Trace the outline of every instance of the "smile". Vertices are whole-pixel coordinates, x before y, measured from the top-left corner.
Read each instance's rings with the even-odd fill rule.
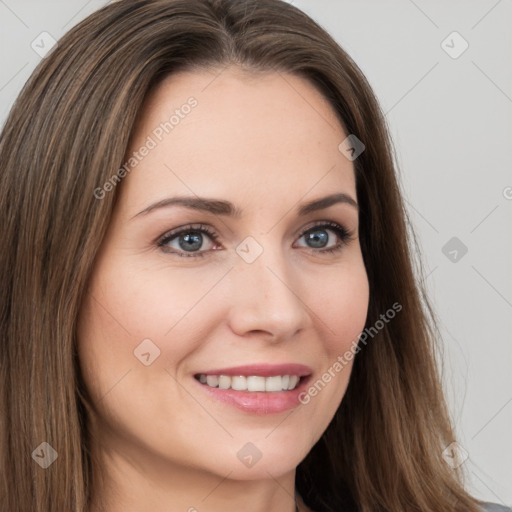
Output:
[[[277,365],[257,364],[204,371],[195,374],[194,379],[203,391],[212,399],[223,407],[227,404],[247,413],[262,415],[280,413],[301,405],[299,398],[300,394],[305,388],[313,373],[310,367],[299,364],[283,364]]]
[[[239,391],[258,392],[277,392],[296,389],[300,379],[297,375],[289,375],[265,377],[256,375],[248,376],[208,375],[200,374],[198,379],[201,383],[214,388],[225,389],[231,389]]]

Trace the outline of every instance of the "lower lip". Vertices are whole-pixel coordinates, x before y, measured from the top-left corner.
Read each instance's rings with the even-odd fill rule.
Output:
[[[201,383],[194,378],[198,385],[206,391],[211,396],[222,402],[226,403],[248,413],[263,415],[280,413],[296,407],[300,404],[299,396],[305,389],[310,378],[310,376],[301,379],[298,386],[294,389],[280,392],[257,392],[239,391],[231,389],[225,389],[215,388]]]

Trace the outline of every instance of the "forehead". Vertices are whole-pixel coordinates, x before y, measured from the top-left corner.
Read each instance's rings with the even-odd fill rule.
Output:
[[[164,197],[168,192],[204,195],[230,196],[234,200],[250,188],[255,194],[264,189],[269,197],[275,192],[281,194],[287,191],[297,199],[310,191],[332,192],[334,188],[355,194],[355,180],[352,163],[341,154],[338,147],[346,135],[332,107],[320,92],[307,80],[293,75],[274,72],[246,72],[233,67],[222,70],[183,72],[166,77],[149,95],[144,105],[133,135],[127,158],[146,146],[151,148],[144,157],[137,160],[123,186],[123,195],[137,195],[143,200]]]

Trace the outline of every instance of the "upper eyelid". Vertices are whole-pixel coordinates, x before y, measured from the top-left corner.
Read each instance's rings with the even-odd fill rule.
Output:
[[[155,242],[159,244],[167,239],[174,238],[178,236],[183,233],[195,231],[204,232],[214,240],[220,237],[218,233],[214,228],[205,224],[199,223],[192,223],[172,229],[159,236]]]
[[[320,220],[316,221],[312,221],[313,223],[304,228],[300,231],[299,232],[301,236],[306,232],[311,229],[317,227],[327,226],[328,228],[331,227],[335,227],[331,225],[339,226],[341,228],[345,229],[347,232],[350,231],[348,227],[343,223],[335,221],[323,220]]]

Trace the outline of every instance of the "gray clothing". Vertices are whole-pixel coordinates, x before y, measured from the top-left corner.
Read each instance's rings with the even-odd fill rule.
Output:
[[[492,503],[482,503],[482,510],[486,512],[512,512],[512,508],[510,507],[500,505]]]

